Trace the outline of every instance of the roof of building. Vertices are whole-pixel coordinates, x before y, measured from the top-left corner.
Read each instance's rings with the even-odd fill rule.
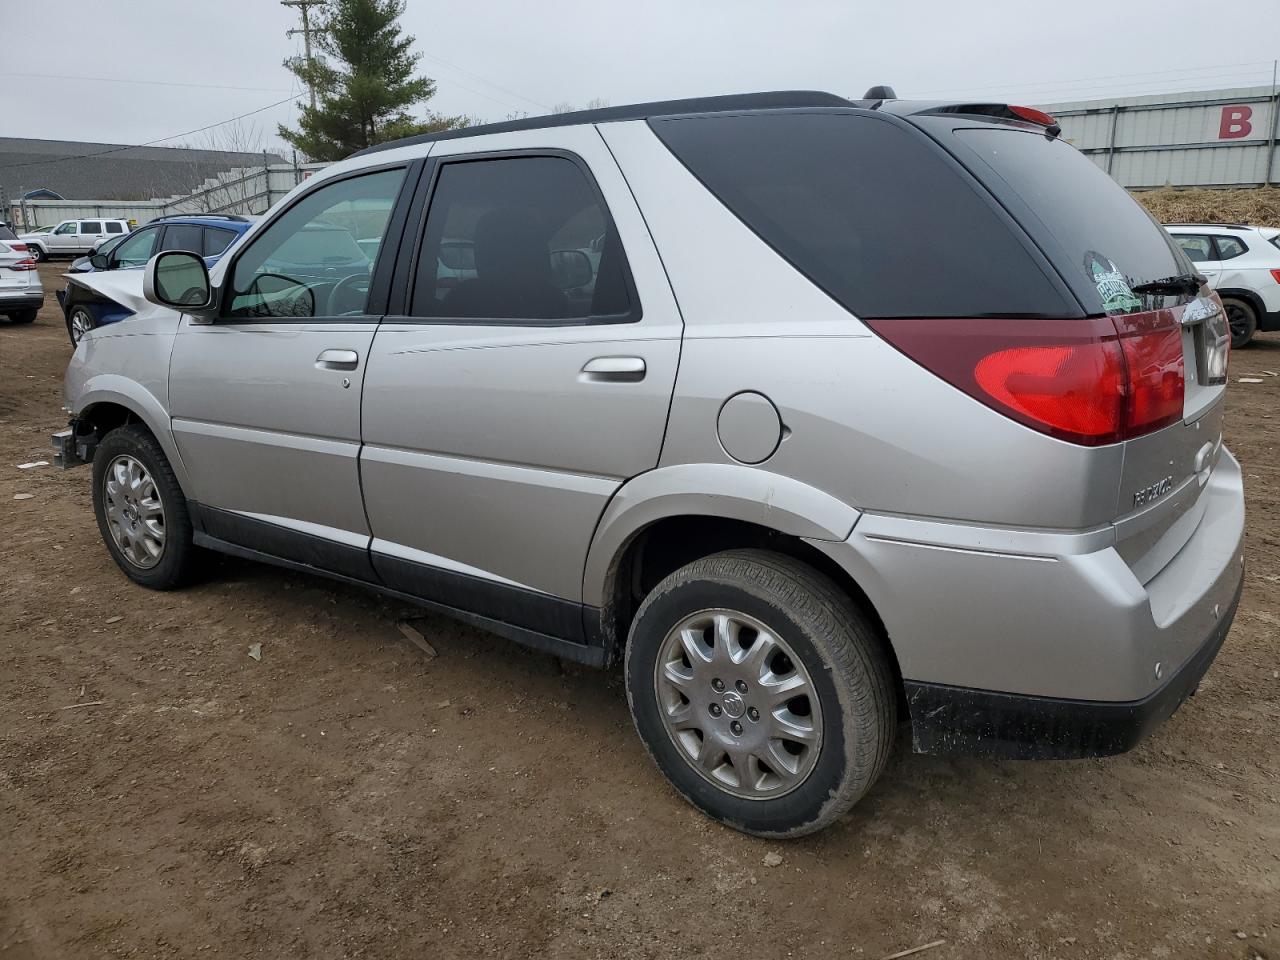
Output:
[[[276,153],[242,152],[166,147],[139,147],[116,144],[0,137],[0,191],[9,201],[35,189],[49,189],[68,199],[154,199],[190,193],[211,177],[228,170],[284,162]]]

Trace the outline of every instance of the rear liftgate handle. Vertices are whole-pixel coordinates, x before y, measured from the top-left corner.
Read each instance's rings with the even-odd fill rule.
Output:
[[[646,365],[643,358],[635,357],[615,356],[617,357],[600,357],[590,360],[583,366],[580,379],[591,382],[604,382],[627,383],[643,381],[646,373]]]

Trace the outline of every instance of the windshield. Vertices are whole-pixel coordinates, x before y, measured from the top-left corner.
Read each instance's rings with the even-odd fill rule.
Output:
[[[1131,288],[1191,271],[1191,264],[1175,248],[1165,231],[1136,200],[1104,171],[1068,143],[1036,131],[988,126],[955,129],[956,138],[980,160],[966,165],[1002,200],[1011,192],[1026,208],[1010,205],[1010,209],[1043,248],[1090,313],[1124,313],[1141,309],[1142,300]]]

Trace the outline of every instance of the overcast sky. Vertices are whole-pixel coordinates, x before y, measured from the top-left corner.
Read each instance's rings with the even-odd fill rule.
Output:
[[[984,97],[1030,103],[1270,83],[1277,44],[1275,0],[1237,0],[1214,7],[1186,0],[1122,0],[1100,4],[1006,0],[889,0],[879,3],[825,0],[471,0],[467,3],[411,0],[402,25],[417,38],[421,72],[439,81],[432,109],[490,121],[598,98],[615,105],[638,101],[772,89],[818,89],[859,97],[873,83],[889,83],[901,97]],[[300,49],[300,39],[285,36],[298,14],[272,0],[0,0],[6,55],[0,63],[0,85],[8,91],[0,135],[122,143],[155,141],[252,111],[295,94],[298,86],[280,62]],[[263,139],[274,140],[275,125],[297,116],[290,102],[251,117]]]

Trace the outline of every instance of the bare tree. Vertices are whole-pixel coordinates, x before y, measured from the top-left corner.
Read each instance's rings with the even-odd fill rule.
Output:
[[[598,98],[592,98],[581,106],[577,106],[567,100],[553,105],[552,114],[560,114],[583,110],[592,110],[605,108],[610,105],[608,99]]]
[[[174,212],[247,214],[263,212],[268,205],[268,184],[266,139],[260,125],[243,120],[239,120],[204,131],[198,138],[181,146],[192,151],[241,154],[241,157],[203,158],[194,153],[187,155],[183,163],[183,178],[189,184],[190,196],[174,203]]]

